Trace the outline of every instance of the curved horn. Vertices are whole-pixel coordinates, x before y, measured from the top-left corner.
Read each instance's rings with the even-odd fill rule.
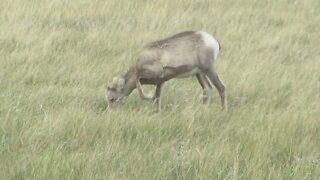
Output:
[[[117,83],[119,79],[119,77],[114,77],[112,83],[113,84],[117,84]]]
[[[124,86],[125,82],[125,79],[121,78],[119,78],[118,81],[117,86],[118,90],[122,90]]]

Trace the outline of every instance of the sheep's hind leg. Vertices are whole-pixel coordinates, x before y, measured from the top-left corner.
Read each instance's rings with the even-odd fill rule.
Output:
[[[203,103],[206,104],[210,102],[211,94],[212,87],[206,76],[202,74],[196,74],[197,79],[203,90]]]
[[[217,73],[214,69],[215,68],[210,68],[207,74],[207,76],[208,76],[210,80],[216,88],[218,91],[220,95],[221,99],[222,108],[227,111],[227,99],[226,88],[225,86],[220,79]]]

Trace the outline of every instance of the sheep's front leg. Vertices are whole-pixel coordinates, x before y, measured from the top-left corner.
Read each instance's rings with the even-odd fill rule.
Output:
[[[150,96],[145,94],[143,90],[142,86],[139,79],[136,81],[136,86],[140,96],[142,99],[152,101],[154,100],[154,96]]]

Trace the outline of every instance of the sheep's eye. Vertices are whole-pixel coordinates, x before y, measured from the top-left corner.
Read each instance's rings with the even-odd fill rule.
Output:
[[[115,102],[116,100],[116,98],[110,98],[109,101],[111,102]]]

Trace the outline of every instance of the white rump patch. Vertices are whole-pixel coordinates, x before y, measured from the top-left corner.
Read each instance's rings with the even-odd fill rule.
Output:
[[[206,45],[213,48],[214,52],[214,58],[216,61],[219,52],[220,46],[218,42],[213,36],[206,32],[201,31],[197,32],[200,34],[203,40]]]

